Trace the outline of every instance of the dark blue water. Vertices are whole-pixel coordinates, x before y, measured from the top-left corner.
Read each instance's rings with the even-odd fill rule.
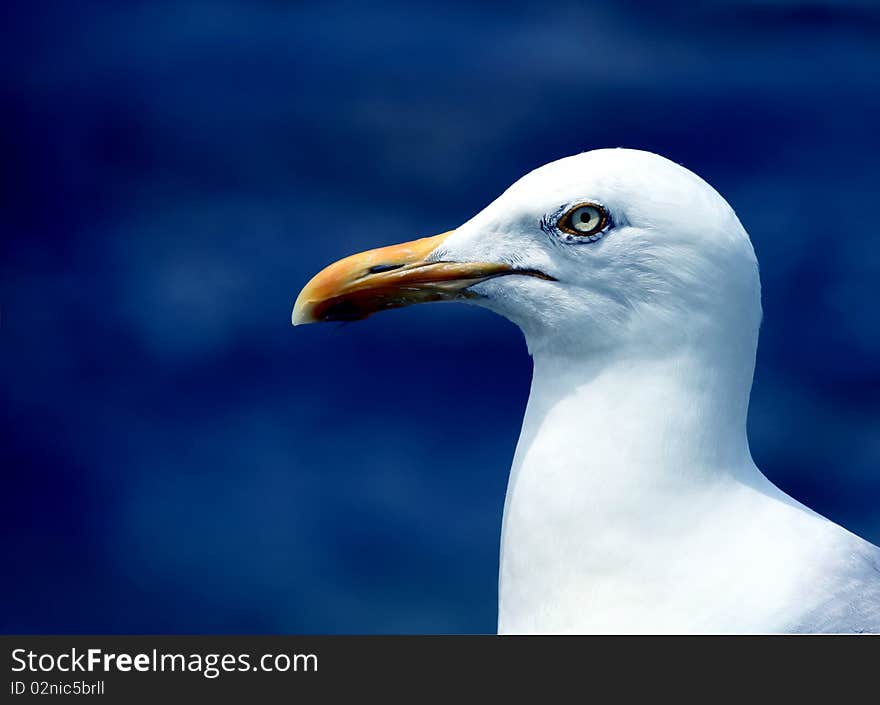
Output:
[[[482,632],[494,630],[497,552],[504,487],[528,390],[530,364],[518,330],[485,311],[465,306],[421,306],[345,326],[289,327],[291,303],[311,273],[346,253],[452,229],[523,173],[547,161],[597,146],[630,146],[659,152],[697,171],[727,197],[751,234],[762,266],[765,312],[750,419],[753,454],[771,479],[802,501],[875,542],[880,541],[880,318],[877,314],[880,249],[877,224],[880,105],[880,9],[872,3],[711,2],[689,12],[641,3],[414,3],[114,2],[7,3],[2,58],[2,406],[2,630],[10,632]]]

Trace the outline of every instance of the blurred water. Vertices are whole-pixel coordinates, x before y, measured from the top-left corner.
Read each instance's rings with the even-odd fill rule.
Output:
[[[765,313],[750,420],[753,454],[771,479],[805,503],[876,542],[880,541],[880,317],[876,316],[880,254],[874,218],[880,115],[880,7],[869,2],[710,2],[688,11],[639,3],[410,3],[132,2],[8,3],[4,60],[2,338],[4,579],[0,583],[5,632],[486,632],[494,629],[498,537],[506,476],[527,394],[530,364],[517,329],[484,311],[464,306],[420,306],[349,326],[291,329],[289,311],[298,289],[318,268],[346,253],[454,228],[529,169],[588,148],[619,145],[655,150],[697,171],[728,198],[751,234],[762,265]]]

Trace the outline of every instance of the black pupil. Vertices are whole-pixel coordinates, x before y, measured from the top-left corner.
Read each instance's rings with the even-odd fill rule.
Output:
[[[593,216],[591,211],[585,208],[580,214],[580,219],[579,217],[581,223],[589,223],[592,219]]]

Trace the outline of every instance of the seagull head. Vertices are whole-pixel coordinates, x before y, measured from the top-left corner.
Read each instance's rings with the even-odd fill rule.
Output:
[[[757,262],[748,236],[731,207],[709,184],[687,169],[653,153],[627,149],[597,149],[549,163],[523,176],[478,214],[454,230],[438,235],[353,255],[324,268],[302,290],[293,308],[292,324],[362,319],[376,312],[431,301],[461,300],[484,306],[510,319],[523,330],[532,353],[546,348],[578,355],[605,349],[670,350],[682,346],[706,346],[709,340],[754,350],[761,313]]]

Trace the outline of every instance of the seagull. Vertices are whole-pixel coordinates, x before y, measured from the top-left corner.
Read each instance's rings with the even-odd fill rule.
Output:
[[[758,265],[749,236],[732,208],[710,185],[688,169],[651,152],[620,148],[594,150],[551,162],[525,175],[482,211],[453,231],[345,257],[317,274],[299,294],[292,312],[292,324],[363,319],[377,312],[423,302],[460,300],[485,307],[513,321],[522,331],[534,363],[530,394],[507,486],[501,531],[497,627],[500,634],[629,633],[645,634],[880,633],[880,549],[799,503],[772,484],[754,464],[747,439],[746,420],[762,311]]]

